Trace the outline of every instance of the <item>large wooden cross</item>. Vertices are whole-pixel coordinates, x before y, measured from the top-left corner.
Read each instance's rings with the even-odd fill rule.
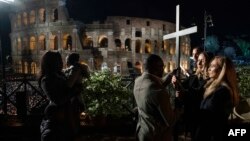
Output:
[[[180,23],[179,20],[179,5],[177,5],[176,8],[176,32],[168,34],[163,36],[163,40],[174,38],[176,38],[176,46],[177,62],[177,68],[180,67],[180,52],[179,41],[179,37],[182,36],[197,32],[197,26],[196,26],[182,30],[179,30]]]

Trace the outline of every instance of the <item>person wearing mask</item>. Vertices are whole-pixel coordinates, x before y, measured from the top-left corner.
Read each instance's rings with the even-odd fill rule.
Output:
[[[138,141],[164,141],[171,140],[172,136],[172,128],[176,120],[178,114],[172,108],[170,102],[170,96],[165,89],[166,81],[168,81],[168,85],[171,81],[170,77],[165,80],[165,86],[163,83],[162,77],[164,68],[164,64],[161,58],[157,55],[152,54],[146,59],[145,70],[135,81],[134,90],[134,95],[136,102],[138,110],[138,119],[136,131],[136,137]]]
[[[199,117],[199,123],[194,141],[223,141],[227,135],[225,131],[226,125],[227,125],[229,116],[233,109],[233,107],[237,105],[239,101],[239,96],[237,84],[237,77],[235,69],[233,63],[229,58],[221,56],[216,56],[211,62],[208,71],[208,75],[209,79],[204,86],[205,90],[202,101],[201,101]]]

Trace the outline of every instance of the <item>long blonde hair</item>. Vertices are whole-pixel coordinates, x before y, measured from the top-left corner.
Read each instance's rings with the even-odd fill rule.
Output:
[[[230,91],[231,97],[231,99],[234,107],[235,106],[237,105],[239,101],[239,97],[237,81],[237,75],[233,63],[229,58],[221,56],[217,56],[212,60],[216,60],[218,67],[222,69],[221,70],[219,73],[219,74],[218,78],[209,80],[204,87],[206,88],[204,95],[204,99],[205,98],[213,93],[218,87],[222,85],[227,87]]]

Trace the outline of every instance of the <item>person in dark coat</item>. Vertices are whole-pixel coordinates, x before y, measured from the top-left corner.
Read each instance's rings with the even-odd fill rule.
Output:
[[[182,83],[178,83],[176,82],[177,80],[172,81],[172,82],[176,88],[178,94],[179,93],[180,93],[182,97],[182,101],[184,105],[183,123],[184,128],[184,132],[186,136],[190,133],[191,139],[194,139],[195,133],[196,133],[198,117],[201,101],[202,101],[204,92],[204,88],[203,88],[208,78],[207,70],[210,62],[213,56],[208,54],[207,52],[202,52],[198,55],[197,59],[196,68],[197,68],[195,74],[190,74]],[[178,140],[176,136],[175,140]],[[177,85],[179,84],[180,86]]]
[[[65,141],[69,141],[73,140],[72,131],[70,127],[70,123],[68,115],[71,109],[70,100],[71,97],[69,93],[70,89],[67,84],[67,80],[65,76],[62,72],[63,64],[61,56],[59,52],[47,51],[43,56],[41,60],[41,70],[38,82],[40,87],[48,98],[49,103],[44,112],[45,116],[42,121],[40,126],[41,136],[41,141],[52,141],[56,140]]]
[[[83,88],[83,84],[82,82],[84,78],[89,78],[90,74],[88,66],[85,64],[80,64],[79,59],[80,61],[80,55],[77,53],[71,53],[66,57],[66,61],[67,67],[68,68],[64,69],[64,74],[65,74],[67,78],[68,86],[72,88],[70,94],[72,96],[71,100],[72,110],[71,119],[72,117],[72,122],[71,124],[73,129],[75,129],[74,132],[77,136],[79,134],[80,124],[80,113],[84,111],[85,110],[85,106],[82,98],[81,95]]]
[[[239,97],[237,83],[237,78],[235,69],[232,61],[228,58],[220,56],[216,56],[212,61],[208,69],[208,75],[210,79],[205,85],[205,92],[203,96],[203,100],[201,101],[199,117],[199,123],[194,141],[221,141],[225,140],[225,136],[228,134],[224,131],[227,124],[229,116],[232,111],[233,107],[237,105],[239,101]]]
[[[190,75],[182,84],[185,89],[184,100],[184,120],[186,128],[186,132],[190,132],[192,140],[194,138],[196,131],[197,127],[198,115],[200,107],[201,102],[203,97],[204,91],[204,86],[208,79],[208,74],[207,72],[209,65],[210,62],[213,57],[206,52],[202,52],[198,55],[196,67],[197,68],[196,71],[194,75]]]
[[[201,51],[200,47],[196,47],[192,49],[192,56],[190,62],[190,71],[189,69],[188,73],[193,74],[196,72],[197,68],[198,57],[201,52]]]
[[[163,84],[162,78],[164,66],[162,59],[158,56],[153,54],[147,58],[145,68],[145,72],[135,80],[134,91],[134,95],[136,102],[138,110],[138,121],[136,131],[136,136],[138,141],[170,141],[172,137],[171,131],[176,119],[176,114],[172,108],[170,104],[170,96],[167,92]],[[170,83],[170,79],[169,81],[168,83]]]

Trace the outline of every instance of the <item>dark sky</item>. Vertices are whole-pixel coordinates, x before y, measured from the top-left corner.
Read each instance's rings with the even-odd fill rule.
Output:
[[[177,4],[180,4],[180,22],[182,26],[190,27],[193,22],[198,26],[198,33],[192,36],[195,42],[199,42],[203,36],[204,22],[204,13],[205,11],[212,16],[214,27],[207,28],[208,34],[214,34],[220,36],[229,35],[250,35],[250,6],[249,2],[242,0],[201,0],[128,0],[124,1],[120,0],[68,0],[67,6],[69,7],[69,11],[72,16],[72,18],[88,22],[92,20],[104,19],[107,15],[116,16],[127,16],[144,17],[175,22],[175,9]]]
[[[220,36],[229,35],[227,34],[238,35],[247,35],[250,40],[250,4],[248,4],[247,0],[182,0],[125,0],[127,1],[119,0],[67,0],[67,5],[71,18],[85,22],[89,22],[93,20],[105,19],[106,16],[124,16],[143,17],[150,18],[175,22],[175,9],[177,4],[180,4],[180,21],[181,25],[186,27],[190,27],[192,23],[196,23],[198,27],[198,33],[192,34],[191,37],[193,44],[198,44],[202,41],[204,25],[204,11],[206,10],[208,14],[212,15],[213,22],[215,26],[208,28],[208,34],[214,34]],[[4,46],[9,46],[8,42],[8,38],[10,30],[10,24],[8,20],[8,7],[2,3],[0,3],[0,16],[1,30],[2,40],[8,44]],[[10,49],[6,49],[6,53],[10,51]]]

